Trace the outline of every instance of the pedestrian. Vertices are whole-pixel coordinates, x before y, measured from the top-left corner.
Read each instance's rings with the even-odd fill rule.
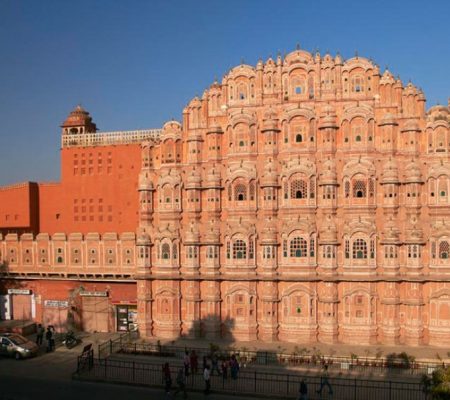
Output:
[[[167,396],[170,396],[170,393],[172,384],[171,373],[169,365],[170,364],[166,362],[163,366],[163,379],[165,387],[165,392]]]
[[[205,370],[204,368],[203,376],[205,383],[205,392],[204,390],[205,395],[208,395],[210,392],[210,369],[209,365],[206,365]]]
[[[55,347],[56,332],[55,327],[53,325],[49,325],[51,332],[52,332],[51,343],[52,350],[55,350],[56,345]]]
[[[207,356],[205,356],[207,355],[203,356],[203,370],[205,369],[208,364]]]
[[[44,327],[40,324],[39,323],[37,329],[36,344],[39,346],[43,345],[42,344],[45,331]]]
[[[230,365],[230,370],[231,378],[235,380],[237,379],[239,370],[239,364],[237,360],[235,355],[233,354],[231,358]]]
[[[195,351],[196,350],[192,350],[190,356],[190,361],[191,371],[194,375],[195,374],[198,372],[198,357]]]
[[[219,365],[218,367],[219,362],[218,357],[216,353],[215,352],[212,356],[211,360],[212,362],[211,375],[213,375],[214,371],[218,371],[217,372],[219,376],[221,375],[221,371],[219,369]]]
[[[320,380],[320,387],[317,391],[318,394],[321,395],[323,389],[326,385],[328,387],[329,395],[331,396],[333,393],[333,391],[329,381],[328,365],[324,365],[322,373]]]
[[[45,336],[47,343],[47,352],[51,352],[53,349],[53,333],[50,327],[51,326],[48,326],[46,331]]]
[[[189,376],[190,363],[190,359],[189,354],[187,350],[185,350],[185,353],[183,361],[185,374],[186,377]]]
[[[228,377],[228,362],[224,357],[222,360],[221,366],[223,379],[227,379]]]
[[[186,378],[185,371],[183,367],[180,367],[178,371],[176,379],[177,386],[178,386],[175,392],[174,393],[174,398],[179,392],[183,392],[183,398],[185,399],[187,398],[186,385]]]
[[[306,383],[304,379],[302,379],[300,383],[299,390],[299,395],[298,400],[307,400],[307,387]]]

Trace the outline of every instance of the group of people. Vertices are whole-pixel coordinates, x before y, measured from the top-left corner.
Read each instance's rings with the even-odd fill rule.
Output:
[[[237,358],[234,354],[229,357],[220,357],[217,353],[213,353],[208,356],[203,356],[202,374],[205,385],[204,392],[207,396],[210,392],[211,384],[211,377],[215,372],[224,379],[228,379],[228,374],[229,372],[232,379],[237,379],[240,366]],[[174,393],[175,396],[182,391],[184,398],[187,398],[186,386],[187,378],[190,374],[198,374],[198,357],[194,349],[189,353],[186,349],[183,359],[183,366],[178,369],[176,379],[177,388]],[[169,363],[165,363],[163,366],[163,379],[164,381],[166,394],[170,395],[172,386],[172,378]]]
[[[38,324],[37,331],[36,339],[36,343],[38,346],[42,346],[44,337],[45,336],[47,346],[46,351],[49,352],[53,351],[55,348],[55,329],[53,325],[49,325],[46,330],[41,324]]]

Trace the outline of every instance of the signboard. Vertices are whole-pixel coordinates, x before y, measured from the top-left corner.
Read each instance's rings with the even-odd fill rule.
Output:
[[[93,297],[108,297],[108,292],[106,291],[82,291],[81,293],[80,291],[80,296]]]
[[[31,294],[31,290],[27,289],[8,289],[8,294],[28,295]]]
[[[112,301],[111,303],[115,305],[135,305],[137,304],[137,300],[118,300],[116,301]]]
[[[47,307],[63,308],[67,308],[69,304],[68,305],[68,301],[54,300],[45,300],[44,302],[44,306]]]

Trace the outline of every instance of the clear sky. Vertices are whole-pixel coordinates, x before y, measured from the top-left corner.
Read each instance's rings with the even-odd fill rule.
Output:
[[[291,1],[239,0],[216,1],[212,0],[116,0],[0,0],[0,185],[29,180],[36,181],[59,180],[60,125],[75,105],[81,103],[91,114],[101,131],[159,128],[167,120],[173,118],[180,120],[182,109],[193,96],[201,93],[216,77],[220,78],[232,67],[243,60],[254,65],[258,59],[294,50],[297,43],[310,52],[317,48],[323,53],[328,50],[334,55],[338,50],[345,58],[353,57],[357,50],[359,55],[372,58],[384,69],[386,65],[406,83],[410,79],[426,93],[428,107],[437,103],[446,104],[450,93],[450,0],[352,0],[296,0]]]

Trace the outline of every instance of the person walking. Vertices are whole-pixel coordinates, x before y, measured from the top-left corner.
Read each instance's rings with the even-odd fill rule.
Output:
[[[190,356],[190,361],[191,371],[194,375],[195,374],[198,372],[198,357],[195,351],[196,350],[192,350]]]
[[[163,379],[165,387],[165,392],[167,397],[170,397],[171,392],[170,394],[172,383],[171,372],[170,370],[169,363],[166,362],[163,366]]]
[[[217,372],[220,377],[221,373],[221,372],[218,365],[219,363],[218,357],[216,353],[215,352],[212,356],[211,361],[212,362],[211,375],[213,375],[214,371],[218,371]]]
[[[230,365],[230,370],[231,378],[235,380],[237,379],[239,370],[239,364],[234,354],[233,354],[231,358]]]
[[[183,398],[185,399],[187,398],[186,385],[186,379],[185,370],[182,366],[178,371],[176,379],[177,387],[176,391],[174,393],[174,398],[179,392],[183,392]]]
[[[37,329],[36,344],[39,346],[41,346],[43,342],[43,339],[45,331],[44,327],[40,324],[39,323]]]
[[[222,375],[223,379],[227,379],[228,377],[228,360],[224,358],[222,360],[221,367],[222,371]]]
[[[321,395],[323,389],[326,385],[328,388],[329,393],[330,397],[333,393],[333,391],[330,383],[329,382],[329,376],[328,369],[328,365],[324,365],[322,373],[320,380],[320,387],[317,391],[318,394]]]
[[[45,336],[47,344],[47,352],[51,352],[53,349],[53,333],[49,325],[45,334]]]
[[[307,387],[306,383],[304,379],[302,379],[300,383],[299,390],[299,395],[298,400],[307,400]]]
[[[204,390],[205,395],[208,395],[210,392],[210,369],[209,365],[206,365],[205,370],[204,368],[203,376],[205,383],[205,392]]]
[[[190,372],[190,359],[189,354],[187,350],[185,350],[185,354],[183,360],[184,369],[185,373],[185,376],[188,377]]]

